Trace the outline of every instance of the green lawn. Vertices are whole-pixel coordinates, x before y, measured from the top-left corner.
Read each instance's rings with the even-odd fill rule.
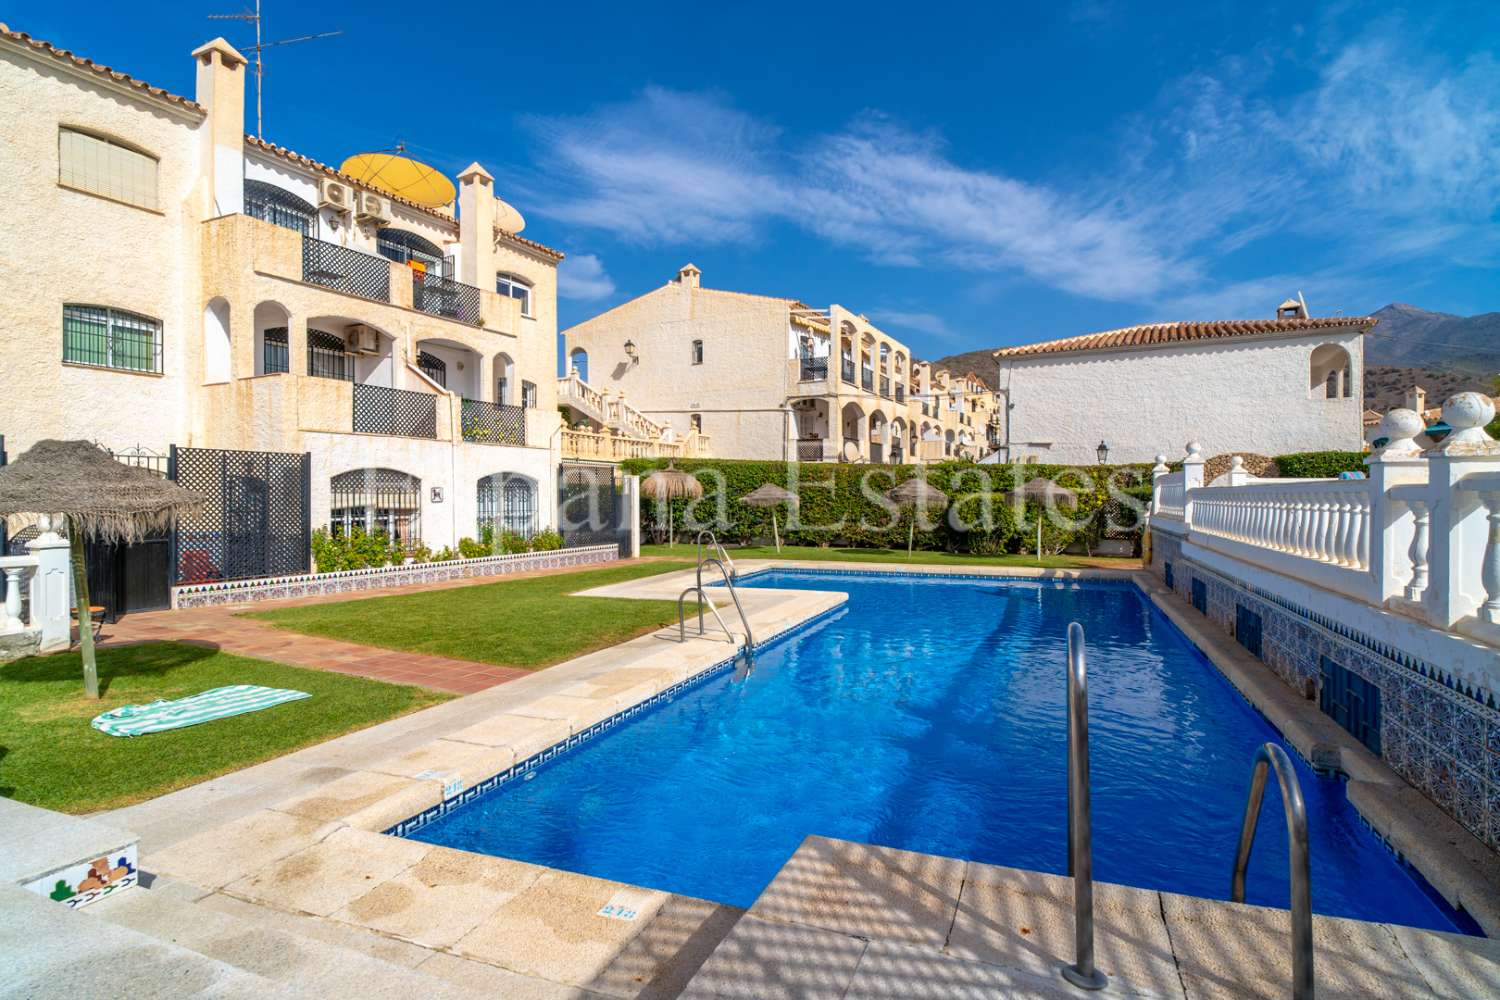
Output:
[[[288,630],[385,648],[419,652],[521,668],[540,668],[624,641],[677,621],[676,601],[573,597],[573,592],[691,567],[691,562],[661,561],[449,589],[247,613]]]
[[[0,665],[0,795],[64,812],[85,812],[124,806],[451,698],[447,693],[237,656],[194,645],[160,642],[98,651],[101,700],[84,697],[80,655],[76,652],[31,657]],[[248,683],[307,691],[312,697],[256,712],[166,732],[127,738],[107,736],[91,728],[90,720],[99,713],[127,704],[179,698],[219,686]]]
[[[774,559],[897,563],[957,566],[971,565],[1064,568],[1101,567],[1136,568],[1140,565],[1139,559],[1062,555],[1042,557],[1040,563],[1035,555],[1013,554],[992,557],[917,550],[909,554],[904,550],[869,548],[830,548],[787,545],[778,554],[773,546],[727,547],[733,559]],[[642,556],[693,556],[692,543],[674,545],[641,545]]]

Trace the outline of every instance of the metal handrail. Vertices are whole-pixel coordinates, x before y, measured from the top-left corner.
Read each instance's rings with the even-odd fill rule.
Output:
[[[1305,806],[1299,782],[1290,759],[1281,747],[1268,742],[1261,745],[1255,755],[1251,783],[1233,868],[1231,884],[1231,900],[1238,903],[1244,903],[1246,873],[1251,854],[1269,769],[1275,769],[1284,805],[1289,843],[1292,934],[1292,1000],[1311,1000],[1314,996],[1314,964],[1310,890],[1310,846]]]
[[[745,645],[746,657],[753,656],[754,643],[753,634],[747,617],[738,598],[737,591],[728,570],[718,558],[708,558],[700,562],[698,569],[698,590],[702,590],[701,574],[703,565],[712,564],[719,568],[723,577],[726,588],[729,593],[739,615],[746,634]]]
[[[703,614],[703,609],[706,604],[720,627],[724,632],[729,643],[734,643],[735,639],[732,633],[724,622],[717,609],[701,585],[695,585],[687,588],[680,594],[678,602],[679,620],[679,635],[680,641],[685,642],[687,637],[685,622],[685,598],[690,593],[697,593],[699,597],[699,635],[706,635],[705,622]]]
[[[732,559],[717,538],[715,533],[709,529],[702,529],[697,535],[695,541],[695,552],[699,568],[699,582],[701,586],[701,568],[704,561],[703,552],[703,542],[705,535],[711,543],[718,558],[728,565],[731,576],[737,576],[737,569]]]
[[[1061,967],[1061,975],[1072,985],[1088,990],[1101,990],[1109,983],[1107,977],[1095,967],[1094,948],[1091,811],[1090,796],[1087,680],[1083,627],[1076,621],[1069,624],[1067,632],[1068,784],[1068,871],[1074,880],[1075,938],[1075,964]]]

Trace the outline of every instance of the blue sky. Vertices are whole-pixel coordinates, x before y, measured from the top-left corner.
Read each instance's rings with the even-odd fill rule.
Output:
[[[1269,316],[1282,297],[1303,289],[1315,314],[1368,312],[1395,300],[1462,314],[1500,310],[1500,4],[1113,3],[1108,0],[1019,4],[549,4],[509,13],[500,5],[264,1],[267,39],[341,28],[342,37],[267,52],[266,138],[335,164],[354,151],[388,148],[398,140],[451,174],[477,158],[528,219],[527,235],[565,250],[560,307],[564,326],[660,285],[691,259],[709,286],[836,302],[866,314],[926,357],[1158,320]],[[130,4],[58,1],[9,11],[10,25],[180,93],[192,95],[191,48],[217,33],[243,43],[247,27],[206,20],[240,1],[163,3],[147,16]]]

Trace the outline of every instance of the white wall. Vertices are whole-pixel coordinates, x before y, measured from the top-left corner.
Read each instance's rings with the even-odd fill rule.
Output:
[[[999,385],[1010,389],[1012,457],[1068,464],[1095,464],[1098,443],[1105,441],[1112,462],[1149,462],[1164,449],[1173,454],[1190,440],[1199,440],[1207,457],[1240,450],[1269,455],[1326,449],[1359,450],[1363,447],[1363,407],[1362,334],[1343,328],[1294,337],[1247,337],[1114,351],[1071,352],[1032,358],[999,358]],[[1340,344],[1352,355],[1353,383],[1349,397],[1329,400],[1309,387],[1311,354],[1317,345]]]

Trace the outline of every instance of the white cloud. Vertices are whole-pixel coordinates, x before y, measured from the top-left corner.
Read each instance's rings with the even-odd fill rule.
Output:
[[[588,301],[606,298],[615,292],[616,286],[606,271],[599,256],[591,254],[571,254],[562,260],[558,267],[558,295],[563,298]]]
[[[928,312],[917,312],[883,309],[874,311],[874,317],[880,325],[891,328],[912,330],[926,334],[939,339],[954,339],[956,335],[941,316]]]
[[[1355,292],[1362,276],[1401,262],[1492,264],[1500,255],[1493,217],[1500,208],[1500,64],[1486,54],[1455,62],[1427,52],[1419,38],[1389,21],[1331,51],[1260,49],[1172,82],[1155,105],[1122,124],[1119,148],[1101,147],[1096,167],[1067,185],[960,164],[935,133],[917,133],[871,112],[838,130],[791,144],[776,126],[735,108],[720,96],[648,88],[634,99],[585,117],[532,120],[543,149],[532,199],[544,215],[643,245],[741,244],[766,238],[772,225],[796,226],[883,266],[961,270],[988,280],[1022,278],[1074,295],[1158,307],[1192,308],[1196,315],[1264,314],[1297,286],[1319,301]],[[1278,267],[1247,278],[1242,260],[1276,245],[1294,239],[1311,276],[1300,279]],[[1291,95],[1268,89],[1286,60],[1313,82]]]

